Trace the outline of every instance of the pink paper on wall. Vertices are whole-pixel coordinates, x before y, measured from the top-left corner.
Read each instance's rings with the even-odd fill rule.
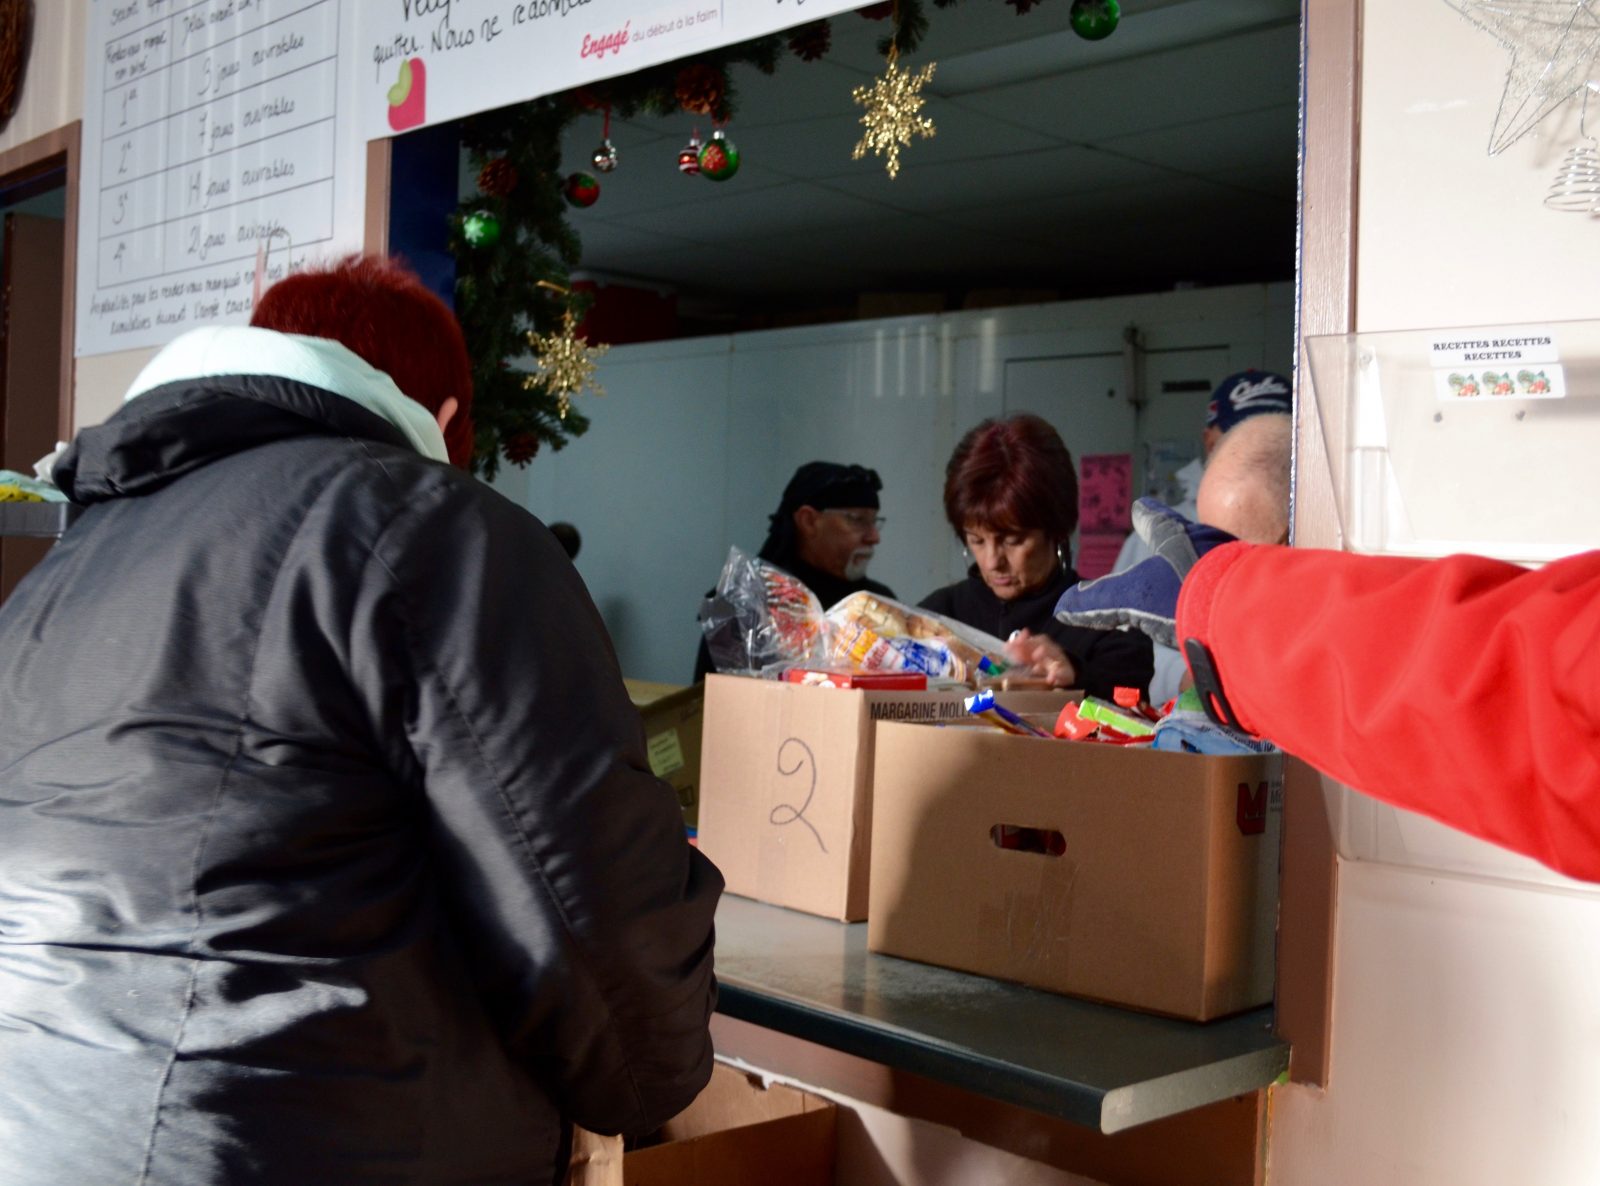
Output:
[[[1080,533],[1075,567],[1083,580],[1093,579],[1110,573],[1126,537],[1126,533]]]
[[[1130,515],[1133,460],[1131,454],[1101,454],[1084,456],[1080,460],[1080,504],[1079,527],[1083,535],[1111,533],[1126,535],[1131,529]]]

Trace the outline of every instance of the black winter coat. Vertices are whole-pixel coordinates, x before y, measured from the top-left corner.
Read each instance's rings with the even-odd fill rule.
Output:
[[[56,478],[88,511],[0,611],[0,1185],[322,1186],[546,1183],[560,1178],[566,1119],[600,1131],[648,1131],[688,1103],[709,1076],[715,867],[686,845],[674,793],[650,774],[642,732],[599,617],[559,544],[529,515],[470,477],[418,455],[383,417],[307,383],[260,374],[166,383],[79,436]]]
[[[1062,594],[1080,580],[1075,570],[1063,564],[1045,587],[1009,601],[998,599],[973,566],[967,579],[931,592],[919,605],[1005,641],[1017,629],[1050,636],[1072,661],[1078,677],[1077,685],[1088,694],[1110,700],[1117,686],[1134,687],[1147,692],[1153,673],[1153,647],[1147,636],[1136,632],[1098,630],[1068,625],[1056,619],[1053,612]]]

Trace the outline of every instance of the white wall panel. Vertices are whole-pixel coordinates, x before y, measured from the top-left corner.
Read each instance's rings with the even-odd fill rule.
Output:
[[[1357,862],[1340,865],[1332,1073],[1328,1092],[1294,1086],[1276,1089],[1268,1180],[1278,1186],[1501,1186],[1513,1182],[1549,1186],[1593,1186],[1600,1162],[1600,949],[1600,900],[1588,896]]]
[[[699,638],[694,616],[703,592],[714,583],[730,543],[756,550],[788,479],[800,464],[817,459],[862,463],[880,471],[887,527],[871,572],[909,602],[962,575],[961,552],[944,520],[941,499],[944,467],[958,437],[980,419],[1004,413],[1008,362],[1073,354],[1112,356],[1095,362],[1094,395],[1105,401],[1102,372],[1120,377],[1122,328],[1132,322],[1165,348],[1224,345],[1229,365],[1285,365],[1291,349],[1285,321],[1275,312],[1289,303],[1289,286],[1248,287],[852,323],[615,348],[599,364],[606,397],[583,402],[592,430],[560,453],[541,454],[527,470],[506,469],[496,486],[548,522],[564,519],[577,525],[585,540],[577,563],[615,639],[624,670],[631,676],[674,683],[688,680]],[[1057,424],[1086,451],[1131,451],[1136,444],[1126,403],[1119,396],[1095,414],[1092,433]],[[1051,383],[1071,388],[1082,372],[1053,369]]]

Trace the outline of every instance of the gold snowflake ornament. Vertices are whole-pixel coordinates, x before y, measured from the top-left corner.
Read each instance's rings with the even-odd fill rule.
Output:
[[[859,120],[867,130],[853,150],[852,159],[861,159],[869,150],[886,158],[886,170],[892,181],[899,171],[899,154],[902,146],[909,146],[914,136],[932,137],[935,133],[934,121],[919,113],[927,100],[920,92],[933,76],[936,63],[930,63],[915,73],[903,70],[897,65],[897,52],[891,47],[886,74],[871,85],[855,87],[852,93],[853,101],[866,109]]]
[[[560,332],[542,335],[529,331],[526,337],[536,356],[538,369],[523,380],[524,391],[543,387],[558,398],[559,417],[564,420],[569,411],[571,398],[587,389],[597,396],[605,395],[603,388],[594,381],[595,361],[609,349],[609,345],[590,346],[586,339],[576,334],[576,317],[568,310],[564,313]]]

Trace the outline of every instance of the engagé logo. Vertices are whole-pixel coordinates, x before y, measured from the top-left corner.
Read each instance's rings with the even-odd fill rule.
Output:
[[[620,29],[595,39],[586,33],[581,44],[580,58],[596,57],[602,59],[608,54],[617,54],[628,44],[631,20]]]

